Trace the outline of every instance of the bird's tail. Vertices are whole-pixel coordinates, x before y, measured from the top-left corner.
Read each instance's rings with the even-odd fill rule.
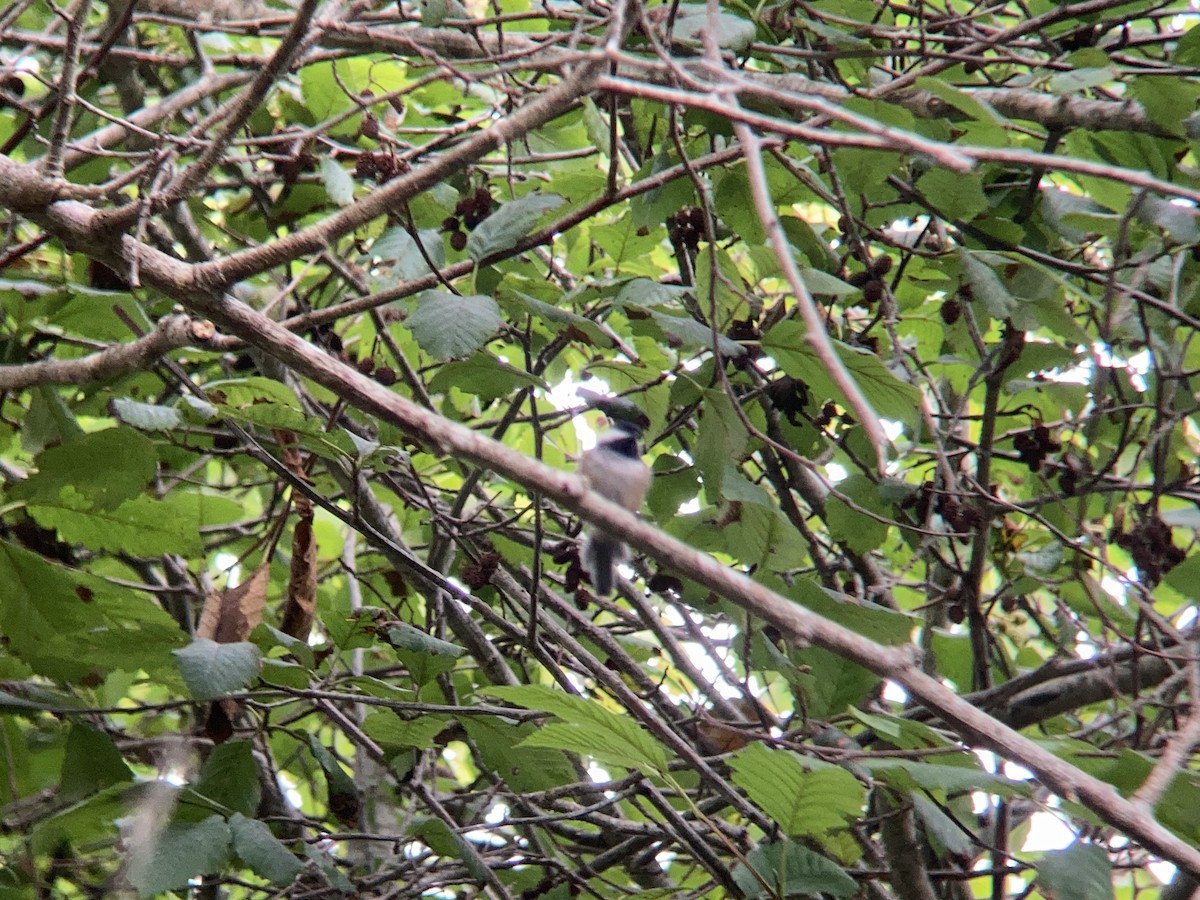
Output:
[[[616,566],[625,558],[625,546],[615,539],[602,533],[589,533],[585,538],[581,551],[580,561],[592,584],[595,592],[599,596],[608,596],[613,590]]]

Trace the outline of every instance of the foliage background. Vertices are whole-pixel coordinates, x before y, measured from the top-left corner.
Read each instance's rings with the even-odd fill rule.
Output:
[[[1184,3],[909,3],[860,0],[607,6],[588,2],[207,4],[18,1],[0,12],[0,341],[0,773],[4,896],[476,896],[1189,897],[1200,874],[1196,636],[1195,333],[1198,324],[1197,14]],[[623,393],[646,413],[654,483],[640,521],[591,495],[570,474],[585,436],[572,384]],[[579,518],[620,531],[639,553],[615,599],[592,597],[577,565]],[[1032,823],[1055,815],[1076,835],[1064,850],[1023,850]]]

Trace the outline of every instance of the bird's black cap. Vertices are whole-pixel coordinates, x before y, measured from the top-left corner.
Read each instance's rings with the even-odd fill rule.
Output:
[[[587,403],[588,407],[603,412],[612,427],[639,438],[649,426],[650,422],[645,412],[627,398],[606,396],[579,387],[576,394]]]

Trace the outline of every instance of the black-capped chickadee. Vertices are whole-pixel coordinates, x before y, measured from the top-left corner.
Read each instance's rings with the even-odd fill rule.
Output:
[[[644,426],[634,421],[612,420],[611,427],[598,437],[596,446],[582,454],[578,470],[596,493],[632,512],[639,510],[650,484],[651,472],[641,459],[640,440]],[[623,543],[606,532],[589,529],[581,550],[580,561],[598,596],[608,596],[613,590],[615,567],[626,559],[627,553]]]

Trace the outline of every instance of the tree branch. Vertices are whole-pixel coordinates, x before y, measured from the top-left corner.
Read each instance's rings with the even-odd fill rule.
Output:
[[[79,359],[48,359],[24,364],[0,366],[0,391],[20,390],[39,385],[56,384],[72,384],[81,385],[144,369],[167,353],[191,344],[205,343],[214,336],[215,330],[211,322],[193,319],[188,316],[168,316],[160,320],[152,332],[127,344],[114,346]]]

